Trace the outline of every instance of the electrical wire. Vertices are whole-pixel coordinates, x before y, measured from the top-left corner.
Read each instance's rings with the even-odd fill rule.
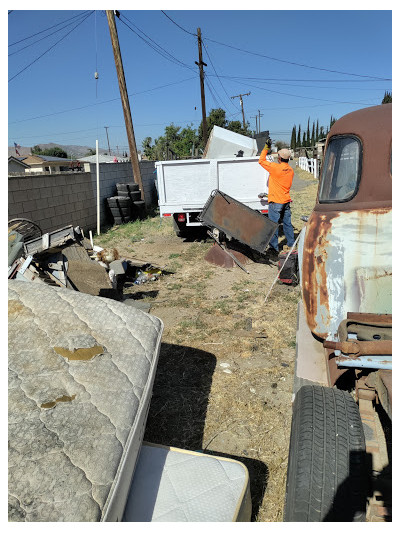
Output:
[[[93,12],[93,11],[88,14],[88,15],[66,34],[54,44],[34,60],[26,66],[16,74],[7,81],[10,82],[35,63],[42,57],[52,49],[64,39],[73,31],[83,23]]]
[[[184,63],[178,59],[162,47],[151,38],[144,32],[133,23],[124,15],[120,14],[119,21],[125,25],[134,33],[156,52],[166,59],[180,66],[187,68],[192,71],[194,71],[194,68]],[[125,19],[131,24],[146,37],[145,38],[136,31],[130,25],[126,23],[123,19]],[[154,46],[150,43],[146,38],[149,39],[154,45]]]
[[[282,78],[265,78],[253,77],[237,76],[233,76],[221,75],[220,77],[224,78],[233,79],[238,79],[258,81],[272,81],[295,82],[336,82],[343,82],[362,83],[366,83],[384,81],[392,81],[392,78],[376,79],[356,79],[358,80],[350,79],[336,79],[332,80],[316,79],[312,79],[308,78],[304,79]]]
[[[265,88],[263,87],[259,87],[248,83],[245,85],[269,92],[276,94],[280,94],[282,95],[295,97],[304,99],[320,101],[328,102],[333,103],[354,104],[357,105],[367,105],[365,106],[376,105],[374,104],[373,104],[362,102],[340,101],[323,99],[314,97],[301,96],[299,95],[288,93],[277,91],[270,89]],[[239,83],[241,82],[237,82],[235,83]]]
[[[12,52],[7,56],[9,57],[18,53],[49,37],[55,34],[76,23],[76,21],[73,21],[68,24],[41,38],[31,43],[26,45],[18,50]],[[85,16],[81,14],[82,18]]]
[[[65,110],[29,118],[17,121],[9,122],[10,125],[13,124],[29,121],[65,113],[84,109],[95,106],[117,101],[120,101],[120,96],[112,99],[101,102],[97,102],[93,104],[89,104],[82,106],[74,108],[70,108]],[[173,82],[141,91],[129,94],[129,96],[135,96],[140,94],[144,94],[149,92],[167,87],[185,82],[190,80],[197,79],[197,76],[193,76],[182,80]]]
[[[238,109],[238,107],[234,105],[231,98],[228,94],[223,85],[219,75],[217,73],[214,65],[212,61],[206,46],[204,46],[204,49],[210,62],[213,69],[217,78],[220,83],[223,90],[227,97],[229,102],[235,110],[236,112]]]
[[[205,37],[204,39],[217,44],[230,48],[234,49],[241,52],[265,58],[271,60],[284,63],[311,69],[328,72],[341,74],[353,76],[363,78],[368,78],[376,80],[387,81],[387,79],[375,76],[357,74],[341,71],[319,67],[312,66],[291,61],[280,59],[274,57],[259,53],[246,50],[218,41]]]
[[[174,24],[182,30],[188,34],[193,36],[197,37],[197,35],[185,29],[174,21],[171,17],[166,14],[163,10],[160,11]]]
[[[29,39],[35,36],[45,32],[54,28],[60,25],[70,21],[76,18],[80,17],[84,14],[88,13],[88,10],[87,10],[76,15],[61,22],[51,26],[50,27],[33,34],[29,36],[14,42],[8,45],[9,47],[14,46],[14,45]]]
[[[378,91],[384,91],[385,88],[347,87],[349,86],[336,87],[330,86],[309,85],[305,85],[289,83],[274,82],[260,78],[259,77],[258,82],[273,85],[283,86],[296,87],[310,88],[325,89],[348,90]],[[216,77],[221,78],[221,77],[232,80],[236,80],[241,79],[246,80],[250,80],[252,79],[257,80],[257,78],[232,77],[228,76],[220,76],[216,75]],[[350,81],[381,81],[379,80],[347,80]],[[209,74],[209,76],[214,76],[213,74]]]

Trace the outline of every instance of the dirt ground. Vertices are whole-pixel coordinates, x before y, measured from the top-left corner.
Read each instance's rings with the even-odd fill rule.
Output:
[[[160,267],[164,273],[158,280],[139,285],[125,283],[124,298],[149,303],[151,312],[164,322],[163,339],[145,436],[146,441],[226,456],[242,461],[249,469],[253,508],[252,521],[279,522],[283,519],[287,461],[291,419],[291,403],[294,366],[297,307],[300,296],[300,288],[275,284],[266,302],[265,298],[278,273],[277,267],[267,263],[259,263],[249,260],[245,266],[248,274],[237,266],[227,269],[206,262],[204,257],[213,244],[210,239],[180,239],[174,234],[171,221],[156,216],[112,229],[95,239],[96,244],[108,248],[116,247],[122,257]],[[297,169],[292,192],[292,218],[296,236],[303,226],[300,216],[310,214],[315,201],[317,183],[310,174]]]

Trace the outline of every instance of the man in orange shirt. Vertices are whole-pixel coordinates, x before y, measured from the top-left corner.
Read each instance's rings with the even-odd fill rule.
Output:
[[[291,201],[290,194],[290,189],[292,184],[294,173],[293,169],[289,166],[290,152],[288,149],[282,149],[278,151],[278,163],[267,161],[266,157],[270,147],[267,143],[262,151],[259,159],[259,163],[263,168],[269,172],[268,191],[268,215],[269,219],[275,222],[282,220],[284,233],[289,247],[292,247],[294,243],[294,232],[291,220],[291,214],[290,205]],[[277,257],[279,253],[278,242],[278,228],[270,242],[270,249],[271,255]]]

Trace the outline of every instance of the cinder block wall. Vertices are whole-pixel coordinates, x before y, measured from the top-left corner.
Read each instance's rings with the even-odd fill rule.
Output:
[[[8,180],[8,219],[17,218],[27,218],[37,223],[44,232],[53,231],[67,225],[79,226],[86,230],[97,230],[97,212],[96,203],[97,195],[96,164],[90,164],[90,172],[72,172],[47,175],[46,174],[10,176]],[[99,165],[100,199],[100,221],[102,226],[110,222],[106,204],[106,198],[116,195],[116,183],[122,183],[133,182],[131,163],[103,163]],[[147,208],[158,203],[155,187],[154,161],[144,161],[140,163],[143,186],[145,192]]]

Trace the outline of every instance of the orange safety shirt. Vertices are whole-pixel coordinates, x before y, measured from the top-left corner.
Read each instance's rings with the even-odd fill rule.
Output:
[[[291,201],[290,194],[290,190],[293,180],[294,172],[288,163],[281,162],[281,163],[270,162],[266,160],[267,149],[263,149],[259,159],[259,163],[263,168],[269,172],[268,191],[268,202],[283,204]]]

